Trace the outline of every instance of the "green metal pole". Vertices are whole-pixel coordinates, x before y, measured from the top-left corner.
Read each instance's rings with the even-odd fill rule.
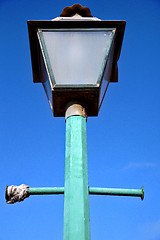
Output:
[[[75,114],[77,115],[71,115],[66,118],[66,132],[65,167],[65,179],[64,202],[64,231],[63,240],[90,240],[90,231],[89,208],[89,202],[88,179],[87,152],[86,127],[86,118],[82,116]]]

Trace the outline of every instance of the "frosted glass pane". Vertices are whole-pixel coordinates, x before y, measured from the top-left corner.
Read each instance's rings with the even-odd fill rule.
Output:
[[[112,36],[112,29],[107,31],[68,31],[43,31],[41,38],[43,38],[45,44],[46,52],[50,66],[52,70],[56,84],[63,85],[63,84],[68,85],[73,84],[75,85],[80,84],[96,84],[102,71],[101,70],[105,58],[109,50],[110,43]]]
[[[53,109],[52,102],[52,94],[51,87],[47,72],[45,66],[45,65],[42,54],[40,54],[40,63],[42,71],[41,72],[41,81],[45,90],[47,96],[51,109]]]
[[[42,83],[44,88],[49,102],[51,109],[53,109],[52,102],[52,93],[50,83],[49,84],[49,79],[47,79],[47,81],[43,83]]]

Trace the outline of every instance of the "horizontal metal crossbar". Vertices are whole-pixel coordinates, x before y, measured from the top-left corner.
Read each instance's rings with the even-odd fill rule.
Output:
[[[110,188],[97,188],[89,187],[89,194],[94,195],[108,195],[121,196],[125,196],[140,197],[143,201],[144,195],[144,190],[143,186],[141,189],[128,189]],[[28,193],[30,195],[40,195],[57,194],[64,194],[64,187],[45,187],[41,188],[29,188]]]
[[[64,194],[64,187],[44,187],[40,188],[29,188],[28,193],[30,195],[41,195],[56,194]]]
[[[141,189],[127,189],[111,188],[91,188],[93,187],[89,188],[89,193],[95,195],[106,195],[123,196],[128,196],[137,197],[141,197],[142,201],[144,197],[144,190],[143,186]]]

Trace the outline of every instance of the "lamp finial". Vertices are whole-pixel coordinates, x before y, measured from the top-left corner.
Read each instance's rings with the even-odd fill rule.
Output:
[[[71,17],[75,15],[76,14],[78,14],[83,17],[94,17],[91,14],[91,12],[89,8],[88,7],[84,7],[79,4],[74,4],[73,6],[69,7],[70,6],[65,7],[60,15],[60,17]]]

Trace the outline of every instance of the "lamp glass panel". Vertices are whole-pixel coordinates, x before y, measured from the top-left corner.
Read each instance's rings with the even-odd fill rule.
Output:
[[[115,39],[114,38],[110,47],[109,54],[108,54],[106,66],[104,71],[101,83],[100,90],[99,106],[99,109],[101,105],[106,92],[109,84],[109,82],[113,79],[109,79],[111,78],[111,72],[113,64],[113,56],[115,44],[114,43]]]
[[[39,34],[41,43],[49,70],[53,84],[62,85],[95,85],[101,79],[112,40],[114,33],[113,29],[95,31],[97,30],[60,30],[43,30],[39,31]]]
[[[41,72],[41,81],[42,83],[46,94],[51,108],[53,110],[52,95],[52,93],[50,81],[48,77],[48,76],[45,65],[43,57],[41,53],[40,54],[40,63],[42,71]]]
[[[53,110],[52,98],[52,94],[51,87],[49,81],[49,79],[47,79],[47,81],[43,83],[42,83],[47,96],[51,109]]]

